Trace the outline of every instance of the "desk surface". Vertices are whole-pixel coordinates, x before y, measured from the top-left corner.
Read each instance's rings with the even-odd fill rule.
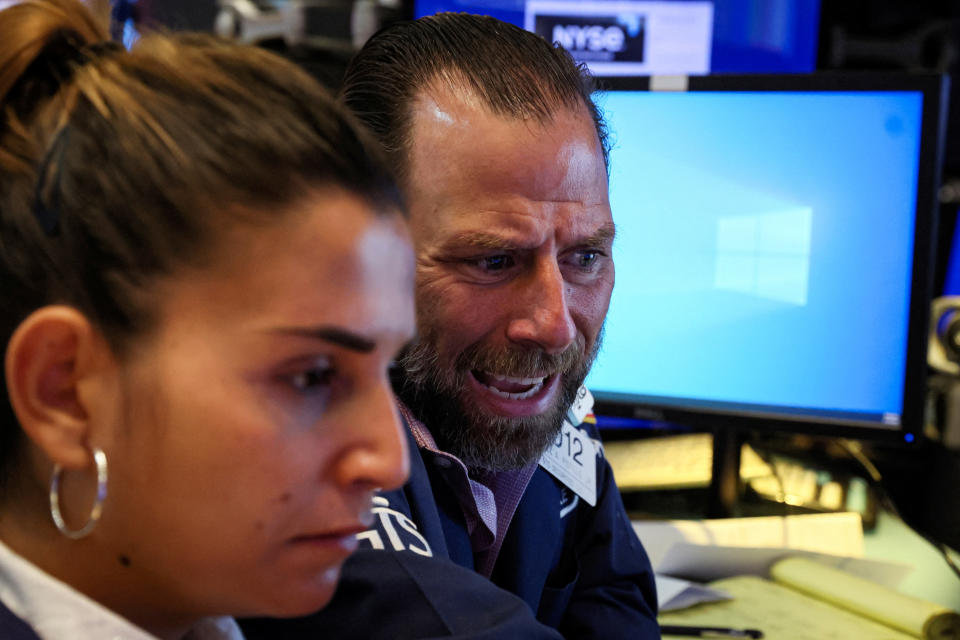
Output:
[[[899,587],[899,591],[928,601],[938,603],[956,611],[960,612],[960,579],[953,573],[940,553],[931,545],[895,516],[882,511],[878,516],[876,529],[864,535],[864,545],[865,557],[900,562],[914,566],[915,570],[904,581]],[[960,565],[960,554],[953,553],[953,557]]]

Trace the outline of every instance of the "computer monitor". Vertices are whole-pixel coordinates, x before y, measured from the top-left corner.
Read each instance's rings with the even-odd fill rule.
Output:
[[[612,79],[599,101],[611,133],[610,194],[617,234],[614,246],[616,279],[603,346],[586,383],[595,395],[601,428],[626,418],[708,427],[814,433],[911,442],[922,429],[926,373],[927,335],[946,79],[933,75],[800,75]]]
[[[786,3],[766,0],[413,0],[414,17],[419,17],[442,11],[464,12],[488,15],[541,34],[549,41],[559,41],[578,60],[588,65],[592,73],[598,76],[678,73],[691,74],[724,73],[801,73],[814,71],[816,63],[820,0],[792,0]]]

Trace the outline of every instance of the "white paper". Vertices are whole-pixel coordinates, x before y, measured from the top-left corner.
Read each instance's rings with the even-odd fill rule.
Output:
[[[732,599],[729,594],[721,590],[711,588],[685,580],[663,575],[655,574],[655,580],[660,612],[664,612],[687,608],[696,604],[726,600]]]
[[[583,422],[585,417],[592,411],[594,404],[594,399],[592,395],[585,386],[580,386],[576,396],[568,411],[568,417],[572,425],[579,425]]]
[[[653,566],[656,573],[701,582],[706,582],[741,575],[752,575],[767,578],[772,564],[783,557],[798,555],[809,558],[887,587],[895,589],[914,568],[904,564],[860,558],[853,558],[791,549],[730,547],[681,543],[673,545]]]
[[[861,518],[857,513],[831,513],[821,514],[704,520],[633,521],[633,526],[655,567],[675,543],[684,542],[695,544],[734,547],[793,549],[823,553],[839,556],[862,557],[864,545]]]

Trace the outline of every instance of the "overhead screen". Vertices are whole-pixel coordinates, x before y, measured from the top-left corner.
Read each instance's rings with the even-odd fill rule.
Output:
[[[938,141],[940,78],[846,78],[813,76],[701,78],[689,91],[612,90],[599,98],[612,135],[610,188],[617,233],[615,248],[617,279],[607,323],[605,345],[587,382],[609,411],[639,417],[747,421],[748,426],[898,434],[918,430],[922,402]]]
[[[721,73],[799,73],[812,71],[816,63],[820,0],[792,0],[788,2],[763,0],[414,0],[414,14],[418,17],[442,11],[466,12],[489,15],[543,35],[548,41],[561,43],[576,59],[587,64],[595,75],[606,76],[677,73],[692,74]]]

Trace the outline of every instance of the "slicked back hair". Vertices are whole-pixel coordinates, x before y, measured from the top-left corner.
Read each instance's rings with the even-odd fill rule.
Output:
[[[547,122],[561,109],[586,110],[594,123],[607,165],[609,148],[605,124],[592,96],[594,81],[583,66],[577,64],[563,48],[549,43],[539,36],[494,18],[463,13],[441,13],[412,21],[395,23],[375,34],[354,58],[347,70],[340,91],[341,99],[378,137],[392,161],[399,182],[403,185],[408,176],[408,153],[414,101],[423,91],[438,87],[455,87],[476,96],[492,113],[509,118]]]

